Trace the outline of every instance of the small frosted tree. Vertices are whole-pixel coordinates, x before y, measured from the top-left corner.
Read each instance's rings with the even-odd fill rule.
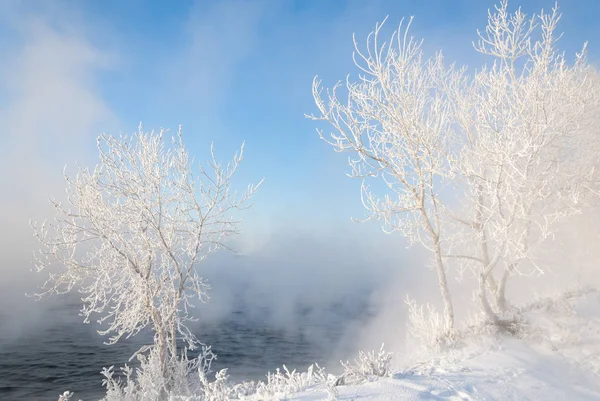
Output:
[[[140,124],[138,132],[130,137],[115,137],[102,134],[96,141],[101,161],[94,169],[80,168],[73,179],[65,174],[67,199],[65,203],[52,201],[56,214],[52,222],[33,229],[43,248],[36,255],[36,267],[39,271],[49,269],[50,275],[39,295],[68,292],[76,287],[83,296],[82,314],[87,323],[94,314],[104,326],[100,333],[109,336],[108,344],[114,343],[124,336],[129,337],[148,327],[154,332],[154,344],[142,348],[138,353],[151,353],[168,386],[175,380],[171,367],[180,365],[176,341],[182,341],[186,348],[195,349],[200,343],[186,325],[194,319],[190,310],[197,301],[206,302],[209,286],[199,273],[198,266],[213,252],[228,247],[225,241],[239,232],[239,210],[246,208],[258,185],[251,185],[241,194],[232,193],[232,179],[242,159],[243,147],[225,167],[217,161],[211,147],[212,160],[206,166],[194,167],[184,146],[180,128],[176,137],[165,139],[166,131],[144,133]]]
[[[402,23],[388,44],[378,44],[382,23],[368,37],[366,51],[361,51],[355,39],[355,65],[365,73],[355,82],[346,81],[347,101],[340,100],[339,83],[323,97],[320,81],[315,78],[313,85],[313,95],[320,114],[309,118],[328,122],[335,130],[329,137],[319,130],[320,137],[340,152],[348,152],[352,154],[349,160],[352,177],[364,179],[361,192],[363,204],[369,212],[368,219],[383,220],[386,233],[398,231],[412,243],[420,243],[432,253],[444,306],[444,325],[446,332],[454,328],[454,315],[443,256],[444,240],[442,225],[444,206],[441,194],[452,172],[454,138],[452,108],[447,96],[450,91],[446,86],[460,82],[461,72],[445,66],[441,54],[424,60],[421,43],[408,36],[408,28],[402,32]],[[380,178],[373,191],[366,182],[366,178]]]

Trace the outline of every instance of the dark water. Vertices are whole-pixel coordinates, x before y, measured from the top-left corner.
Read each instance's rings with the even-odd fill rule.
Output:
[[[285,363],[288,367],[305,370],[311,363],[316,362],[323,366],[332,361],[347,357],[350,352],[354,331],[370,317],[366,301],[348,298],[316,308],[297,305],[291,313],[290,325],[274,324],[269,310],[250,311],[243,305],[238,305],[217,321],[201,324],[193,331],[202,341],[211,346],[218,357],[213,364],[213,371],[227,367],[233,381],[263,379],[266,372],[271,371]],[[79,306],[74,301],[53,306],[44,313],[44,323],[30,330],[24,330],[16,336],[2,335],[2,328],[9,328],[12,322],[5,317],[0,316],[0,400],[57,400],[59,394],[67,390],[74,391],[76,399],[91,400],[102,398],[103,393],[100,371],[103,366],[122,366],[133,352],[150,340],[150,335],[142,333],[135,338],[109,346],[103,344],[105,338],[98,335],[94,325],[82,324],[78,312]]]

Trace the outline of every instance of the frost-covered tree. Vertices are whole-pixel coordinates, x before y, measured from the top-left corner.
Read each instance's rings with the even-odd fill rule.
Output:
[[[103,335],[110,335],[108,343],[114,343],[124,336],[129,338],[147,327],[154,332],[154,344],[143,347],[135,354],[152,352],[168,386],[173,379],[169,367],[182,364],[178,361],[177,341],[182,341],[186,348],[192,349],[201,344],[187,326],[194,318],[190,310],[197,300],[206,302],[209,287],[197,268],[213,252],[228,247],[225,241],[240,231],[238,210],[245,209],[259,185],[251,185],[241,194],[232,191],[232,179],[242,159],[243,149],[225,166],[217,162],[211,147],[212,158],[207,166],[194,166],[182,141],[181,126],[176,137],[166,137],[166,131],[144,133],[140,124],[138,132],[128,137],[115,137],[103,134],[97,140],[100,162],[94,169],[79,168],[74,179],[65,174],[67,202],[51,201],[55,209],[55,219],[33,229],[43,248],[36,255],[37,271],[50,270],[49,277],[39,295],[68,292],[75,288],[82,294],[83,307],[81,311],[87,323],[93,315],[99,317]]]
[[[586,61],[584,48],[571,64],[556,48],[556,27],[560,19],[557,9],[529,18],[519,9],[511,15],[504,0],[489,16],[487,26],[474,46],[477,51],[494,59],[491,64],[473,72],[444,65],[441,54],[425,59],[419,43],[399,29],[388,43],[380,40],[381,23],[369,37],[365,53],[361,51],[355,41],[355,64],[364,72],[354,82],[348,77],[342,94],[339,83],[323,97],[320,80],[314,80],[313,93],[320,114],[311,118],[327,121],[335,130],[330,136],[318,133],[338,151],[350,153],[351,176],[363,178],[379,178],[371,191],[363,180],[362,199],[372,219],[384,219],[387,231],[399,231],[413,242],[419,242],[431,251],[437,268],[439,285],[444,301],[445,328],[452,328],[453,315],[446,274],[449,267],[472,271],[479,282],[479,306],[490,321],[501,323],[497,313],[506,309],[505,291],[508,279],[517,274],[536,274],[544,271],[535,258],[536,246],[553,235],[559,222],[579,211],[583,200],[597,195],[598,181],[592,149],[598,149],[597,131],[600,119],[598,74]]]
[[[409,23],[406,30],[399,29],[388,43],[381,44],[379,37],[383,24],[378,24],[368,38],[366,50],[362,51],[355,39],[355,65],[365,73],[355,82],[346,80],[347,101],[340,100],[339,82],[324,98],[320,80],[314,79],[313,93],[320,115],[311,118],[328,122],[336,131],[328,136],[319,130],[320,137],[333,146],[337,152],[350,152],[351,176],[363,179],[362,200],[370,219],[383,220],[386,233],[398,231],[413,243],[419,243],[432,252],[444,306],[445,329],[451,331],[454,325],[454,315],[443,256],[444,240],[442,225],[444,205],[441,195],[447,180],[453,172],[452,164],[455,141],[451,103],[447,95],[450,91],[447,86],[460,82],[461,72],[445,66],[441,54],[429,59],[424,59],[421,43],[408,36]],[[380,178],[372,190],[366,182],[366,178]]]
[[[471,208],[455,219],[471,234],[463,238],[463,253],[456,255],[475,269],[480,282],[479,297],[484,312],[493,320],[497,320],[485,293],[491,291],[498,311],[506,309],[505,291],[508,278],[515,274],[533,274],[543,272],[543,267],[537,264],[534,256],[535,246],[554,234],[558,222],[579,211],[582,198],[587,193],[593,169],[582,139],[597,131],[598,123],[597,80],[593,79],[594,71],[586,62],[584,48],[571,65],[556,48],[557,37],[555,30],[560,17],[556,7],[552,11],[529,18],[519,9],[511,15],[507,10],[507,2],[503,1],[489,17],[485,31],[479,33],[480,40],[475,46],[476,50],[493,58],[494,62],[474,74],[473,79],[460,88],[455,97],[455,115],[459,126],[461,154],[456,165],[457,176],[465,190],[461,204]],[[499,274],[496,281],[493,274],[497,269]]]

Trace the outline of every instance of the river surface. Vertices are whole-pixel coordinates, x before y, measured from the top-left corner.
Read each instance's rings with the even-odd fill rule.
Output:
[[[193,331],[205,343],[211,346],[218,358],[213,364],[213,371],[227,367],[233,381],[263,379],[266,372],[271,371],[285,363],[288,367],[304,370],[314,361],[324,366],[351,357],[354,332],[368,320],[371,314],[366,301],[352,298],[314,308],[298,305],[291,313],[290,324],[283,326],[272,322],[269,310],[249,310],[243,305],[238,305],[219,319],[199,325]],[[151,338],[147,333],[114,345],[103,345],[106,338],[98,335],[94,324],[83,324],[78,314],[79,306],[75,301],[58,303],[44,311],[43,318],[44,323],[12,335],[3,334],[14,324],[9,317],[0,315],[0,400],[57,400],[59,394],[67,390],[75,392],[74,399],[97,400],[103,396],[100,371],[103,366],[121,366],[126,363],[130,355]]]

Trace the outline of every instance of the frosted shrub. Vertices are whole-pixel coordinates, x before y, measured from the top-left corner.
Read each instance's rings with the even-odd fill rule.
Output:
[[[444,321],[440,315],[431,304],[418,305],[416,301],[408,296],[405,301],[408,307],[408,318],[407,333],[408,341],[413,345],[426,349],[434,347],[438,348],[450,341],[450,337],[445,329]]]
[[[178,395],[171,395],[169,401],[221,401],[243,399],[247,397],[256,396],[261,400],[274,399],[303,391],[312,386],[326,382],[327,378],[324,369],[317,364],[310,366],[306,372],[291,371],[283,364],[283,370],[278,368],[274,373],[269,372],[266,376],[266,381],[253,382],[249,381],[233,385],[229,381],[227,369],[223,369],[216,373],[214,381],[209,381],[207,373],[199,369],[200,386],[196,390],[194,396],[189,393]]]
[[[177,373],[178,379],[167,393],[161,392],[165,385],[158,369],[155,358],[151,354],[149,358],[140,357],[141,361],[141,366],[135,370],[137,376],[133,377],[134,370],[128,366],[121,368],[123,377],[116,377],[112,367],[104,369],[102,373],[105,377],[103,384],[108,389],[104,401],[220,401],[244,399],[255,395],[261,399],[271,399],[286,396],[303,391],[312,386],[328,382],[330,389],[334,386],[335,376],[328,381],[324,369],[317,364],[311,365],[306,372],[290,371],[284,364],[282,370],[278,368],[274,373],[269,372],[266,376],[266,381],[255,382],[251,381],[234,384],[230,383],[227,369],[223,369],[217,372],[213,381],[209,381],[210,363],[214,357],[208,348],[209,358],[204,353],[199,359],[189,360],[183,355],[177,366],[170,367]],[[192,380],[191,373],[194,369],[198,369],[198,382]],[[337,392],[334,390],[328,392],[333,399]]]
[[[574,288],[569,288],[561,292],[548,296],[543,296],[538,293],[534,293],[532,301],[517,308],[517,313],[521,314],[537,310],[543,310],[558,313],[574,314],[571,302],[572,300],[598,291],[594,287],[588,286],[578,286]]]
[[[340,362],[344,368],[344,374],[337,380],[337,384],[358,384],[376,377],[385,377],[391,374],[390,363],[392,358],[392,354],[384,351],[384,345],[383,343],[380,349],[377,353],[373,351],[366,353],[360,351],[357,359],[353,362]]]
[[[253,381],[246,381],[241,383],[234,385],[232,391],[232,398],[237,399],[241,399],[244,397],[251,396],[257,392],[257,383]]]
[[[164,376],[160,357],[157,349],[153,348],[148,355],[137,355],[141,365],[135,370],[127,365],[121,368],[122,377],[115,377],[114,367],[104,368],[101,373],[105,378],[102,383],[106,388],[106,395],[102,401],[163,401],[167,394],[172,397],[183,397],[190,396],[194,393],[195,387],[191,377],[193,372],[197,370],[205,375],[210,371],[210,366],[215,356],[209,347],[204,346],[201,354],[196,358],[188,359],[186,351],[176,359],[170,361],[168,368],[172,375],[172,381],[168,381]]]
[[[276,395],[287,395],[299,392],[304,390],[311,386],[322,383],[326,381],[325,371],[317,363],[309,367],[307,371],[299,373],[295,370],[291,371],[283,364],[284,373],[278,368],[275,373],[268,372],[266,382],[258,382],[256,390],[256,394],[260,397],[270,398]]]
[[[63,394],[59,395],[59,397],[58,401],[69,401],[74,394],[74,393],[69,391],[65,391]]]
[[[336,400],[339,395],[339,393],[337,387],[336,387],[339,379],[336,376],[329,374],[326,381],[326,386],[327,400],[330,401]]]
[[[199,369],[199,378],[202,385],[201,394],[201,400],[206,401],[226,401],[232,399],[233,389],[229,383],[229,376],[227,373],[228,369],[222,369],[216,373],[214,382],[210,382],[205,372]]]
[[[222,369],[215,374],[215,380],[211,382],[208,378],[208,375],[201,368],[198,370],[200,386],[196,391],[196,394],[191,396],[187,395],[171,395],[168,401],[224,401],[238,399],[254,394],[256,387],[254,382],[246,382],[232,386],[229,381],[228,369]]]
[[[120,369],[124,378],[115,377],[114,366],[110,366],[109,368],[104,367],[101,374],[105,377],[102,382],[103,386],[106,387],[106,394],[102,401],[118,401],[130,399],[134,400],[138,399],[136,393],[137,386],[135,380],[132,378],[133,374],[133,370],[130,366],[126,365]]]
[[[589,320],[578,316],[578,312],[573,303],[574,299],[585,297],[596,290],[590,287],[580,287],[582,288],[569,289],[563,292],[544,297],[537,295],[533,301],[518,308],[517,312],[527,324],[522,331],[522,337],[540,344],[544,344],[553,350],[557,350],[576,345],[582,340],[581,334],[585,333],[584,337],[592,333]],[[588,326],[588,330],[583,329]]]

